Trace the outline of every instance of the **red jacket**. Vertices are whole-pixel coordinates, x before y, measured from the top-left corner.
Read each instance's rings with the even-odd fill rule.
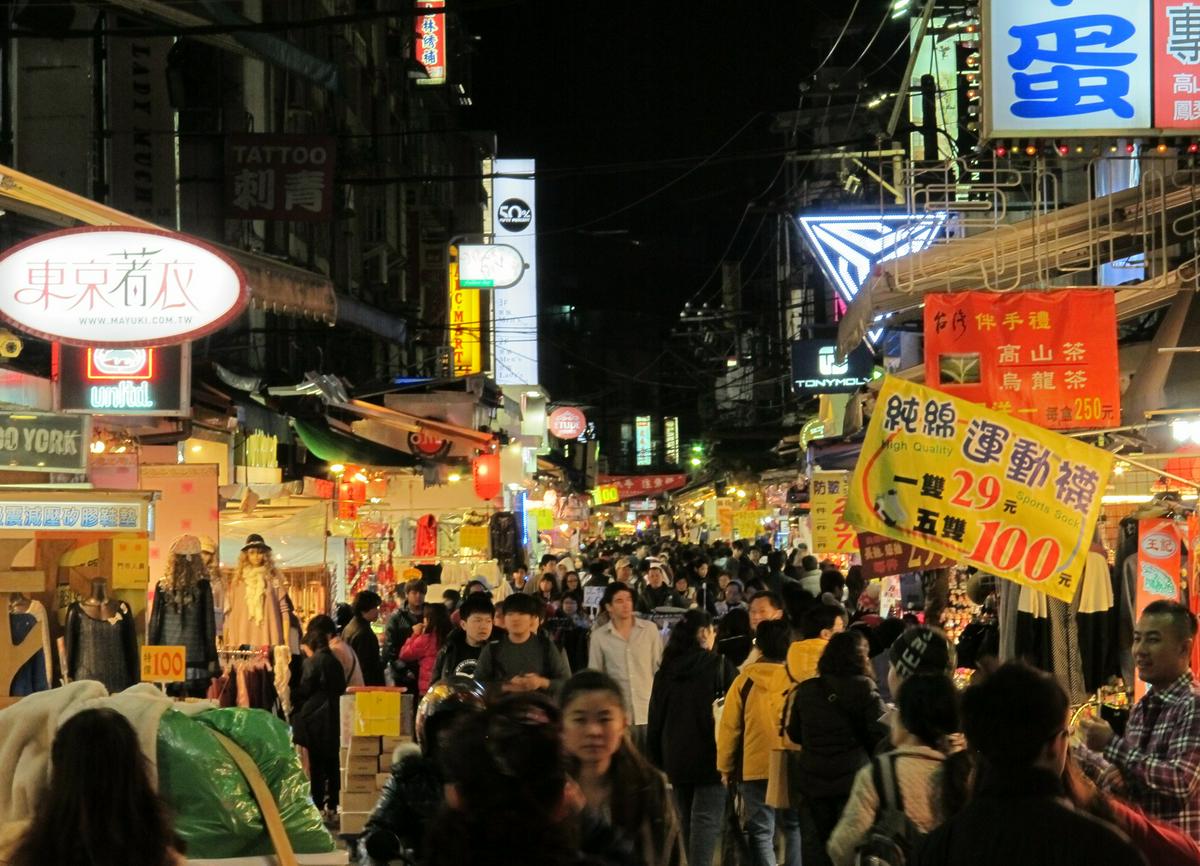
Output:
[[[399,655],[400,660],[409,663],[418,662],[418,686],[420,695],[424,695],[428,690],[431,684],[434,665],[440,648],[434,634],[424,633],[409,637],[401,649]]]
[[[1118,827],[1124,831],[1134,845],[1152,866],[1195,866],[1200,863],[1200,845],[1175,826],[1150,818],[1138,809],[1123,802],[1114,797],[1107,797],[1114,814]]]

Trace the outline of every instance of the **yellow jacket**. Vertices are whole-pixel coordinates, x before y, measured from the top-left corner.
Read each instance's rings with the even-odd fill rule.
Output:
[[[817,665],[828,641],[821,638],[813,638],[793,642],[790,646],[787,657],[786,665],[794,685],[817,676]]]
[[[785,735],[780,737],[780,724],[785,699],[792,685],[783,664],[778,662],[758,662],[748,666],[734,681],[727,694],[717,734],[717,767],[722,774],[732,774],[738,745],[742,745],[743,756],[741,778],[748,781],[768,779],[771,750],[781,748],[796,748]],[[743,709],[742,689],[747,680],[754,682],[746,697],[746,705]]]

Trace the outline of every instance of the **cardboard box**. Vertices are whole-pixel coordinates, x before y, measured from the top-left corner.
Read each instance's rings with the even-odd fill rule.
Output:
[[[376,785],[379,790],[382,790],[392,775],[389,773],[378,773],[375,777]]]
[[[349,793],[368,793],[373,794],[377,790],[375,774],[365,775],[355,775],[345,774],[342,778],[342,792]]]
[[[370,812],[342,812],[340,818],[340,833],[344,835],[358,835],[364,832],[367,820],[369,816]]]
[[[345,766],[346,771],[348,775],[369,775],[373,776],[378,770],[379,757],[375,756],[359,755],[361,756],[350,755]]]
[[[370,737],[352,736],[350,742],[348,752],[350,756],[377,756],[381,754],[381,742],[379,737]]]
[[[399,736],[395,737],[381,737],[381,748],[379,754],[389,754],[393,753],[395,749],[401,745],[414,742],[412,736]]]
[[[386,754],[383,754],[378,757],[378,770],[380,773],[389,772],[392,766],[392,756],[391,752]]]
[[[339,749],[339,767],[344,769],[347,765],[348,753],[348,749],[343,747]]]
[[[377,792],[345,792],[341,794],[341,809],[345,812],[365,812],[369,813],[373,810],[378,798]]]
[[[351,709],[351,731],[354,736],[372,737],[379,736],[396,736],[406,733],[402,719],[405,714],[404,707],[413,707],[411,695],[402,695],[400,688],[378,687],[352,687],[346,694],[354,700]],[[413,723],[411,718],[408,723],[410,729]],[[411,717],[411,709],[408,712]]]

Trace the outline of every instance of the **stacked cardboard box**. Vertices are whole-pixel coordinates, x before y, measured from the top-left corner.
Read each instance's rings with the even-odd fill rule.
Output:
[[[381,716],[379,703],[359,700],[355,691],[342,697],[341,802],[341,818],[340,831],[342,835],[357,835],[363,832],[368,817],[389,777],[395,749],[402,744],[413,741],[414,704],[413,696],[405,694],[390,698],[389,705],[396,709]],[[390,689],[360,690],[394,692]]]

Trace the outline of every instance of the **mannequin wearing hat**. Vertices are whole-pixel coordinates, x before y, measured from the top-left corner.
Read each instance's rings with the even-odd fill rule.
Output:
[[[201,554],[201,542],[193,535],[184,535],[177,538],[170,549],[166,572],[156,585],[153,606],[147,632],[147,645],[185,646],[185,682],[181,687],[174,683],[167,691],[202,698],[217,668],[216,629],[213,595]]]
[[[226,615],[224,637],[225,645],[235,647],[246,645],[253,647],[282,645],[284,638],[279,598],[282,579],[272,560],[271,549],[260,535],[251,533],[242,549],[234,575],[226,591]]]

